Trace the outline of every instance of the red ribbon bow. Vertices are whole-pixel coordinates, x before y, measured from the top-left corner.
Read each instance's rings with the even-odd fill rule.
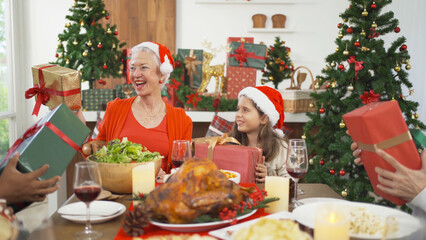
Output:
[[[244,47],[244,42],[242,42],[240,46],[236,49],[234,50],[235,54],[230,54],[230,57],[235,57],[236,61],[237,61],[240,63],[240,67],[242,67],[244,62],[246,62],[249,67],[248,61],[247,63],[247,58],[262,59],[266,59],[265,57],[257,56],[256,56],[254,52],[248,52]]]
[[[376,29],[375,28],[371,28],[369,29],[373,32],[370,33],[368,37],[369,39],[377,37],[379,37],[380,33],[376,32]]]
[[[13,152],[15,152],[22,142],[28,138],[29,138],[35,134],[44,126],[48,127],[53,132],[76,151],[80,151],[80,147],[72,140],[53,124],[49,122],[45,122],[45,123],[38,126],[38,122],[32,126],[28,129],[26,131],[21,138],[17,139],[10,149],[8,149],[6,157],[3,160],[0,164],[0,167],[4,164],[6,160],[10,157]]]
[[[354,63],[355,65],[355,76],[358,81],[357,75],[357,72],[363,69],[363,65],[362,64],[366,62],[362,61],[356,61],[356,57],[354,56],[350,56],[350,57],[347,61],[349,64]]]

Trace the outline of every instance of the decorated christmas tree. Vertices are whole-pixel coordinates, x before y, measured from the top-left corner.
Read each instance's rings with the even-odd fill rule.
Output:
[[[290,58],[290,48],[286,47],[284,41],[281,41],[279,37],[276,37],[274,45],[270,46],[268,49],[268,55],[265,62],[266,64],[266,70],[263,71],[263,77],[264,77],[261,81],[262,85],[268,82],[273,82],[275,88],[277,89],[279,84],[284,80],[291,78],[292,73],[294,69],[293,64]]]
[[[120,77],[122,73],[122,53],[120,49],[126,44],[120,42],[117,37],[118,33],[117,26],[106,23],[104,27],[100,21],[104,19],[109,20],[110,18],[109,14],[105,9],[105,5],[102,0],[75,0],[74,4],[69,10],[72,14],[65,17],[70,21],[65,24],[64,32],[58,35],[57,53],[56,54],[57,59],[55,63],[65,67],[75,69],[80,71],[82,81],[88,81],[91,89],[93,85],[93,81],[98,81],[102,84],[106,84],[103,78],[110,77]]]
[[[307,114],[311,118],[304,128],[305,136],[310,152],[310,168],[305,178],[306,182],[314,182],[325,183],[347,199],[365,202],[376,202],[381,204],[390,205],[387,201],[373,195],[373,189],[363,166],[355,165],[350,146],[352,139],[346,133],[346,128],[342,115],[373,101],[381,101],[392,100],[397,101],[405,117],[408,127],[424,129],[425,125],[418,120],[417,108],[419,104],[409,99],[409,95],[413,94],[412,84],[408,79],[408,72],[411,68],[409,61],[410,57],[407,49],[406,40],[401,34],[398,25],[398,20],[394,18],[393,12],[382,12],[383,8],[392,2],[391,0],[372,1],[360,0],[351,0],[349,6],[340,16],[342,20],[337,26],[336,51],[326,57],[326,65],[322,72],[322,76],[318,76],[319,82],[314,86],[318,89],[322,85],[326,86],[327,91],[311,95],[316,101],[317,112]],[[385,41],[380,38],[387,33],[396,36],[387,49],[385,46]]]

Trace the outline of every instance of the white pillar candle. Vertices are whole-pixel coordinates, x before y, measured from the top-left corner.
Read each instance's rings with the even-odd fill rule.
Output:
[[[315,240],[349,240],[349,218],[345,210],[342,206],[325,204],[318,207],[316,214],[315,220],[314,237]]]
[[[269,205],[266,209],[265,207],[265,212],[270,213],[274,213],[282,211],[288,211],[289,195],[289,178],[287,178],[276,176],[266,176],[265,179],[265,191],[266,189],[268,196],[266,197],[278,197],[279,199],[280,200],[267,204]]]
[[[134,167],[132,170],[132,184],[133,194],[137,194],[141,193],[146,194],[150,193],[155,187],[155,166],[153,162],[148,162],[148,163]]]

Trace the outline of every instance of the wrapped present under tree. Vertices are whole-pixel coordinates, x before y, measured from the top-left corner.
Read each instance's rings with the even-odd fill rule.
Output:
[[[116,85],[115,87],[116,93],[116,97],[123,99],[132,97],[137,96],[137,95],[134,88],[132,84],[122,84],[120,85]]]
[[[107,103],[115,99],[116,97],[116,90],[114,89],[88,89],[82,91],[83,98],[82,103],[83,101],[83,110],[88,111],[102,111],[106,110],[106,107]]]
[[[266,54],[266,46],[262,44],[256,44],[241,42],[231,42],[230,45],[231,51],[229,55],[229,66],[255,68],[263,70],[265,66]]]
[[[42,104],[47,106],[52,109],[64,102],[72,110],[80,109],[82,105],[81,100],[80,77],[78,71],[60,66],[48,64],[33,66],[32,70],[34,87],[28,89],[25,93],[25,97],[28,99],[36,96],[36,103],[32,114],[37,115]]]
[[[187,85],[191,88],[199,88],[202,81],[202,76],[203,54],[203,50],[193,49],[178,49],[178,54],[183,61],[184,69],[184,81],[185,85]]]

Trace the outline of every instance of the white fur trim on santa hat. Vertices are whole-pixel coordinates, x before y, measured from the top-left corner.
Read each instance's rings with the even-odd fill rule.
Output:
[[[256,88],[252,87],[247,87],[240,91],[238,97],[245,96],[252,100],[259,108],[259,109],[267,115],[272,126],[274,127],[277,123],[278,119],[279,120],[280,116],[274,105],[264,93]]]
[[[144,42],[134,47],[137,48],[147,48],[154,52],[156,55],[160,60],[160,72],[163,74],[169,74],[173,71],[173,67],[171,64],[167,55],[163,56],[164,60],[165,61],[161,63],[160,51],[159,50],[159,45],[155,43],[151,42]]]
[[[172,72],[173,71],[173,67],[170,62],[168,57],[166,55],[164,59],[164,62],[161,64],[160,69],[161,73],[166,74],[168,74]]]

